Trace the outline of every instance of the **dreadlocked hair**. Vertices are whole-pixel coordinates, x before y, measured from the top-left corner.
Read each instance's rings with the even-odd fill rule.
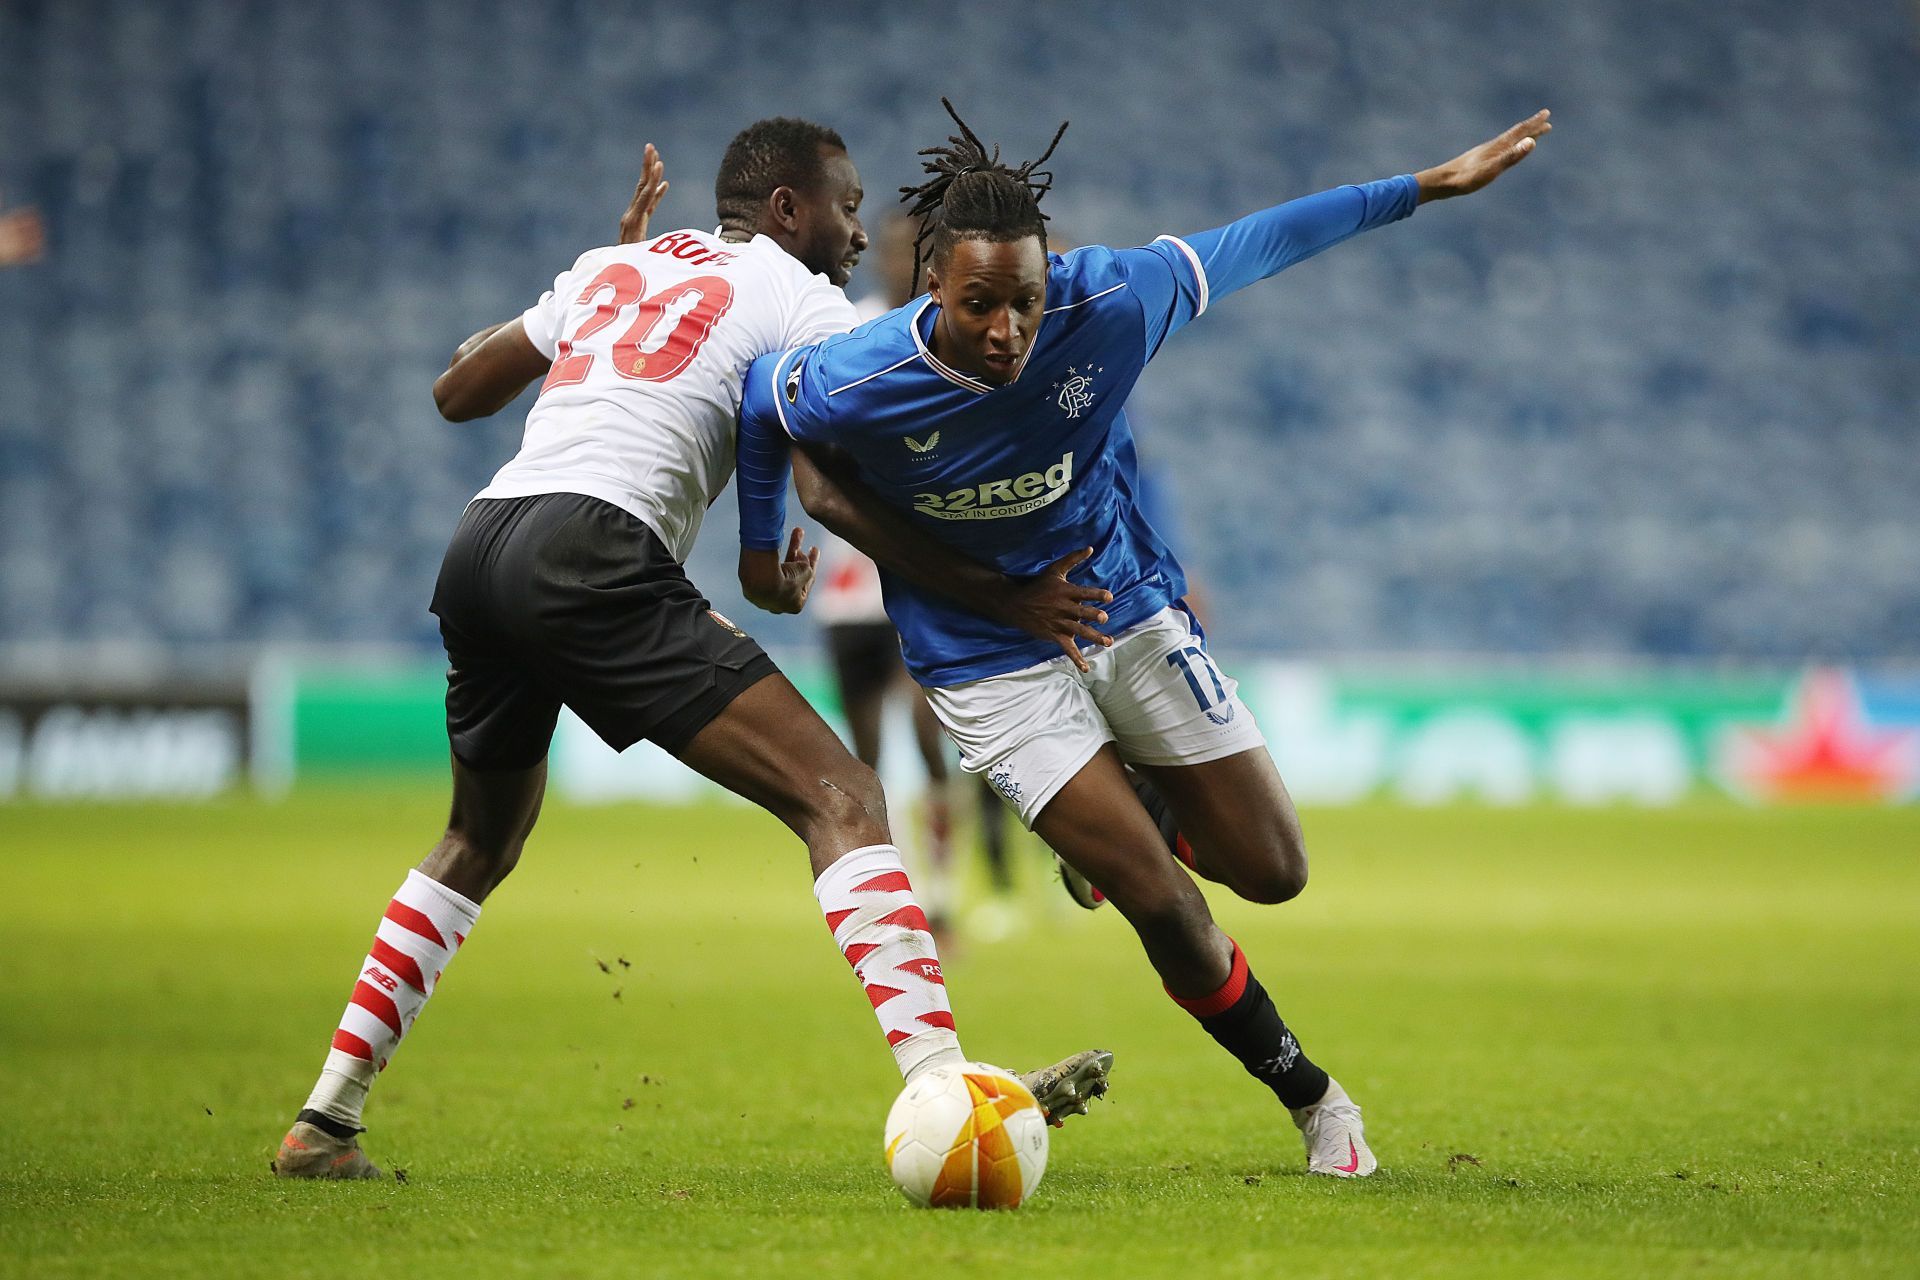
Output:
[[[973,239],[1002,243],[1036,236],[1046,249],[1045,215],[1038,203],[1052,186],[1053,173],[1037,168],[1049,158],[1069,125],[1063,121],[1043,154],[1016,167],[1001,163],[998,145],[990,152],[945,97],[940,101],[960,132],[949,136],[948,145],[922,149],[923,169],[930,176],[922,185],[901,187],[901,202],[909,204],[908,215],[920,222],[914,245],[913,288],[918,289],[922,267],[943,256],[959,241]]]

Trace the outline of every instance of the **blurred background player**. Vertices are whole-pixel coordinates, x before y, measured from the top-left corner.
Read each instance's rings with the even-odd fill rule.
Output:
[[[357,1144],[368,1092],[478,921],[483,902],[514,868],[540,811],[557,713],[565,704],[616,750],[650,739],[691,768],[770,811],[807,843],[818,907],[864,989],[903,1077],[964,1060],[933,940],[890,835],[883,792],[751,638],[713,609],[681,569],[706,511],[732,471],[733,422],[744,372],[756,354],[848,329],[855,317],[840,289],[865,246],[859,177],[837,132],[782,117],[749,125],[729,145],[716,177],[717,232],[689,230],[588,251],[525,313],[468,340],[432,389],[449,422],[492,415],[544,376],[519,452],[467,508],[448,548],[433,599],[448,655],[446,721],[452,756],[453,806],[443,836],[388,903],[317,1081],[273,1163],[279,1177],[363,1180],[381,1175]],[[1109,1055],[1087,1052],[1027,1079],[1051,1120],[1101,1090]],[[754,602],[779,613],[800,609],[816,569],[797,531],[758,583]],[[665,182],[651,146],[621,238],[638,235]]]

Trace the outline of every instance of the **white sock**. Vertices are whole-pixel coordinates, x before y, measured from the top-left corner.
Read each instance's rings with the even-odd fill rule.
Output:
[[[815,880],[815,895],[836,942],[860,979],[904,1077],[910,1081],[931,1066],[964,1061],[947,997],[935,944],[895,846],[875,845],[850,851],[837,860]]]
[[[368,1090],[413,1024],[445,969],[477,921],[481,906],[415,870],[411,872],[386,909],[339,1026],[319,1078],[304,1108],[359,1130]]]

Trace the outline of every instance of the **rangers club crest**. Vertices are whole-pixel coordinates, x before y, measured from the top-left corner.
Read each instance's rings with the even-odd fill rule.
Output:
[[[1052,385],[1058,392],[1056,402],[1069,419],[1077,419],[1093,402],[1095,395],[1091,389],[1093,376],[1103,371],[1103,367],[1095,367],[1085,371],[1069,366],[1066,379]]]

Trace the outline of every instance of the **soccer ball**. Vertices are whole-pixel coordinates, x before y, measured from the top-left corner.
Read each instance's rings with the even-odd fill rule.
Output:
[[[1048,1159],[1049,1135],[1045,1115],[1027,1088],[1008,1071],[981,1063],[965,1063],[927,1070],[903,1090],[889,1112],[885,1128],[885,1157],[890,1175],[909,1200],[922,1207],[1014,1208],[1030,1198],[1040,1183]]]

